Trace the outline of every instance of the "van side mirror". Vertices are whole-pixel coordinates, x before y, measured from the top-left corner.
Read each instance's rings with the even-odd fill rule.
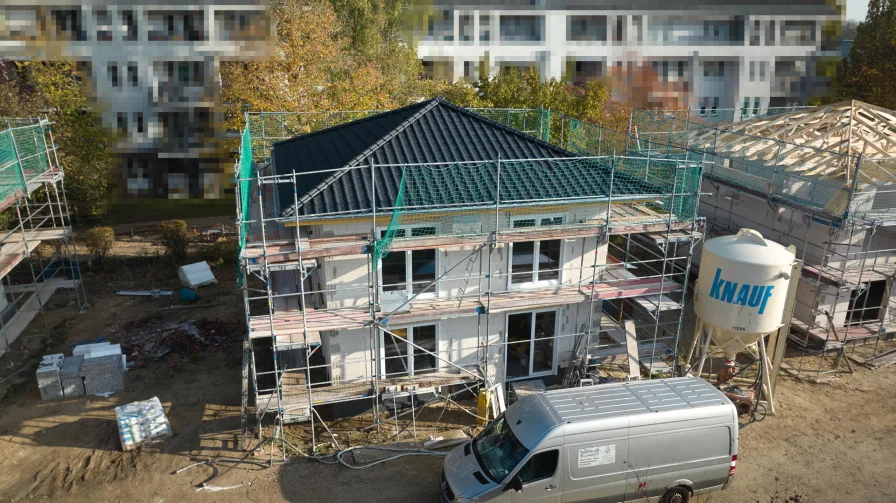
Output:
[[[506,491],[512,488],[515,492],[520,493],[523,491],[523,484],[521,478],[517,475],[512,478],[507,484],[502,491]]]

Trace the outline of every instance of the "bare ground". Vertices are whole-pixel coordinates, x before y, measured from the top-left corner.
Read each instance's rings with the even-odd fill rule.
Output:
[[[117,289],[178,288],[174,269],[150,253],[115,270],[85,273],[91,307],[79,315],[62,292],[54,296],[55,309],[47,310],[44,323],[36,319],[14,353],[12,363],[5,357],[0,363],[0,399],[0,501],[45,500],[84,502],[111,501],[167,502],[172,501],[437,501],[440,458],[420,457],[404,458],[359,471],[300,459],[268,469],[268,452],[249,453],[238,450],[240,383],[239,339],[243,329],[241,296],[234,286],[233,268],[217,267],[218,285],[200,290],[200,303],[223,303],[195,309],[148,311],[178,305],[177,299],[123,298],[114,294]],[[730,490],[696,500],[702,502],[764,502],[800,494],[800,501],[891,502],[896,489],[893,474],[896,469],[896,365],[872,371],[861,367],[826,384],[805,383],[784,375],[779,379],[778,415],[742,429],[736,483]],[[38,355],[67,350],[73,342],[105,336],[114,342],[125,341],[148,320],[165,326],[200,319],[217,322],[219,345],[165,357],[128,372],[126,389],[109,398],[85,397],[42,402],[32,375]],[[131,452],[120,451],[112,410],[117,405],[158,395],[165,407],[175,435],[157,446]],[[173,471],[204,460],[218,460],[217,465],[200,465],[175,475]],[[333,425],[344,444],[352,423]],[[420,419],[420,431],[435,423],[431,414]],[[462,413],[453,410],[450,420],[467,422]],[[303,433],[291,428],[298,441]]]

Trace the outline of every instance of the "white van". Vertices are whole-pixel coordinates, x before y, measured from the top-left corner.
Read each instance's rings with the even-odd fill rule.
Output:
[[[727,488],[733,480],[737,455],[738,433],[737,411],[729,399],[707,382],[695,377],[678,378],[611,384],[559,390],[527,396],[507,409],[470,442],[457,448],[447,456],[441,477],[441,502],[446,503],[492,502],[497,503],[537,502],[541,503],[651,501],[686,503],[692,495]]]

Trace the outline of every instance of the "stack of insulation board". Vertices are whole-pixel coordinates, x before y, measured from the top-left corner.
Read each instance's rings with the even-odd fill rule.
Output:
[[[82,363],[80,373],[84,380],[85,394],[96,395],[108,395],[117,392],[124,388],[124,368],[122,364],[122,355],[118,354],[89,358],[86,355]]]
[[[84,356],[79,355],[65,358],[62,364],[60,374],[59,374],[63,392],[65,397],[83,396],[86,392],[80,371]]]
[[[126,361],[126,356],[122,354],[121,347],[119,344],[112,344],[108,342],[102,342],[100,343],[82,344],[74,347],[73,351],[73,356],[83,356],[85,360],[88,359],[112,355],[120,355],[124,369],[127,370]]]
[[[178,275],[181,282],[185,287],[193,289],[198,287],[218,283],[212,272],[207,262],[204,261],[197,263],[181,266],[178,270]]]
[[[121,442],[123,450],[128,451],[143,445],[157,442],[173,434],[160,402],[156,396],[148,400],[136,402],[117,407],[115,413]]]
[[[64,397],[62,385],[60,379],[60,373],[64,359],[64,355],[60,354],[44,355],[36,372],[36,378],[40,391],[43,400],[54,400]]]

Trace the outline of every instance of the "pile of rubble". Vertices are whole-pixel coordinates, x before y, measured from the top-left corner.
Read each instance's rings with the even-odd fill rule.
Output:
[[[196,353],[213,352],[228,342],[234,334],[234,328],[229,323],[203,318],[173,324],[168,321],[148,318],[142,320],[128,323],[118,328],[122,333],[122,346],[129,355],[135,367],[141,367],[149,362],[168,359],[170,367],[177,365],[177,355],[183,356]]]

